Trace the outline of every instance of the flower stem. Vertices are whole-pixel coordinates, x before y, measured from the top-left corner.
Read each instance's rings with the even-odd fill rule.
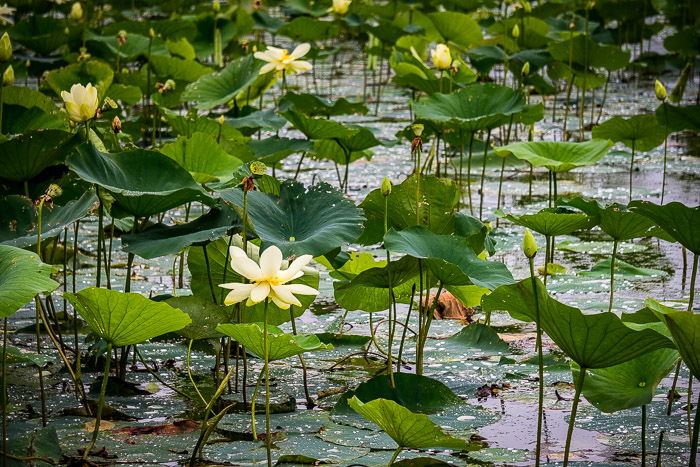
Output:
[[[106,359],[98,404],[94,427],[90,443],[83,453],[82,459],[87,459],[96,442],[99,432],[105,396],[111,363],[112,344],[111,341],[108,345],[106,352]]]
[[[569,421],[564,456],[563,467],[567,467],[569,462],[569,456],[572,437],[579,400],[585,379],[586,367],[580,367],[580,371],[578,379],[575,384],[575,393],[572,407]]]
[[[536,314],[536,346],[538,354],[538,411],[537,436],[535,456],[535,467],[540,465],[542,434],[543,411],[544,395],[544,382],[542,336],[542,331],[540,321],[540,313],[538,289],[537,281],[535,276],[534,263],[534,257],[528,258],[534,297]]]
[[[267,463],[268,467],[272,467],[271,448],[270,408],[269,370],[269,358],[268,335],[267,323],[268,321],[268,311],[269,299],[265,299],[263,317],[263,344],[264,364],[265,386],[265,411],[266,433],[265,445],[267,454]]]

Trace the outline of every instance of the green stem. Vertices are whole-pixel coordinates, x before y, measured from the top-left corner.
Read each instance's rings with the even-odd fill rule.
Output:
[[[609,303],[609,307],[608,311],[611,312],[613,307],[614,291],[615,262],[618,246],[618,240],[614,238],[613,245],[613,250],[611,258],[610,276],[610,290]]]
[[[265,411],[266,433],[265,445],[267,454],[267,463],[268,467],[272,467],[271,446],[270,408],[269,368],[268,328],[267,330],[269,299],[265,299],[263,317],[263,347],[265,384]]]
[[[402,452],[403,448],[404,447],[399,446],[394,452],[388,464],[388,466],[392,466],[400,453]]]
[[[7,380],[7,360],[6,356],[8,337],[8,330],[7,328],[8,320],[6,316],[3,321],[3,339],[2,362],[1,361],[2,369],[2,444],[3,452],[7,452],[7,417],[8,413]],[[7,467],[7,458],[3,455],[3,467]]]
[[[4,134],[3,133],[2,126],[3,121],[3,117],[4,95],[3,97],[4,91],[4,87],[1,82],[0,85],[0,135]]]
[[[580,367],[579,377],[575,384],[575,393],[572,407],[568,427],[564,456],[563,467],[567,467],[569,463],[569,458],[571,443],[579,401],[585,378],[586,368],[584,367]]]
[[[641,463],[642,467],[646,467],[646,436],[647,414],[647,406],[646,404],[641,407],[642,412],[641,415]]]
[[[699,254],[698,256],[697,252],[694,256],[691,277],[688,306],[687,311],[692,312],[694,303],[695,288],[697,275]]]
[[[189,380],[200,399],[206,407],[207,403],[200,391],[198,387],[193,378],[191,370],[191,348],[193,343],[193,339],[190,339],[188,345],[186,357],[186,369]]]
[[[470,215],[474,216],[471,187],[471,172],[473,153],[473,149],[474,133],[472,130],[470,137],[468,152],[467,165],[467,187],[469,203]]]
[[[539,299],[537,281],[535,276],[534,263],[534,257],[528,258],[535,304],[536,318],[536,346],[538,354],[538,411],[537,436],[535,456],[535,466],[539,466],[541,454],[542,433],[544,394],[544,372],[542,340],[542,331],[540,321],[540,314]]]
[[[664,115],[664,128],[665,132],[664,147],[663,161],[662,184],[662,190],[660,202],[663,206],[664,201],[666,181],[667,165],[667,153],[668,131],[667,106],[665,102],[662,104]]]
[[[96,284],[98,288],[101,286],[101,270],[102,266],[104,226],[103,227],[104,219],[104,208],[103,203],[100,196],[99,186],[95,183],[95,188],[98,199],[99,204],[98,211],[98,232],[97,261]]]
[[[412,310],[414,305],[414,301],[416,289],[416,284],[414,283],[412,287],[412,292],[408,310],[401,338],[398,354],[396,366],[396,372],[399,373],[401,372],[401,365],[402,357],[406,336],[410,321]]]
[[[483,207],[484,193],[484,186],[487,156],[491,133],[490,128],[487,133],[487,138],[485,144],[482,165],[481,179],[480,186],[480,197],[479,216],[479,220],[482,220]]]
[[[635,144],[636,140],[632,140],[632,148],[631,146],[632,151],[631,158],[629,176],[629,202],[631,202],[632,198],[633,175],[634,164],[635,150]]]
[[[691,444],[691,450],[689,462],[689,467],[693,467],[696,466],[696,459],[698,448],[698,444],[700,432],[700,401],[696,405],[696,411],[694,423],[693,434]]]
[[[36,348],[37,353],[41,353],[41,309],[41,301],[38,295],[35,298],[36,307],[35,314],[35,326]],[[42,260],[41,247],[42,225],[42,219],[43,207],[45,200],[41,198],[38,205],[37,212],[37,243],[36,247],[39,260]],[[40,389],[41,414],[42,426],[46,426],[47,422],[47,417],[44,382],[43,377],[43,373],[39,367],[38,374]],[[48,330],[50,324],[46,320],[45,323]]]
[[[83,453],[82,459],[87,459],[96,442],[99,432],[105,396],[111,363],[112,344],[111,341],[108,345],[106,352],[106,359],[98,404],[95,423],[90,443]]]

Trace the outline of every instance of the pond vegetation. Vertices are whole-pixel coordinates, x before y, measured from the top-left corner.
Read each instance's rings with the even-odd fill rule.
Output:
[[[700,88],[697,70],[700,30],[697,6],[690,0],[503,1],[487,0],[82,1],[39,0],[0,5],[0,269],[2,466],[37,465],[617,465],[696,466],[700,431],[700,318],[695,297],[700,249]]]

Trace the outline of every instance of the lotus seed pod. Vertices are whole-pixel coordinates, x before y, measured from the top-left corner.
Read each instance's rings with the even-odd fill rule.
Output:
[[[7,32],[5,32],[0,39],[0,62],[8,61],[12,56],[12,47],[11,43],[10,38]]]
[[[12,66],[11,65],[4,71],[2,79],[2,86],[6,87],[10,86],[14,83],[15,77],[14,71]]]
[[[154,38],[156,34],[155,35],[155,30],[153,28],[149,28],[148,34],[150,38]]]
[[[111,126],[114,133],[117,134],[121,133],[122,129],[122,125],[121,121],[118,116],[115,116],[112,121]]]
[[[251,172],[254,176],[262,176],[266,174],[267,172],[267,168],[266,164],[260,161],[255,161],[251,163],[249,167]]]
[[[390,195],[392,190],[392,186],[391,182],[388,177],[385,176],[382,182],[381,187],[381,192],[384,197],[386,197]]]
[[[225,123],[225,119],[224,115],[221,115],[217,120],[217,121],[219,125],[223,125]]]
[[[412,123],[411,128],[413,132],[416,137],[420,137],[422,134],[424,130],[424,125],[422,124],[413,124]]]
[[[516,23],[512,29],[512,37],[517,39],[520,35],[520,29],[518,25]]]
[[[51,198],[60,197],[63,192],[61,188],[61,187],[56,184],[50,184],[48,188],[47,187],[46,195]]]
[[[106,96],[103,102],[103,107],[107,107],[111,109],[116,109],[118,106],[116,102],[111,98]]]
[[[216,13],[218,13],[219,12],[221,8],[219,0],[214,0],[212,6],[213,11]]]
[[[655,92],[657,99],[661,100],[661,101],[665,100],[667,96],[667,92],[666,89],[662,83],[658,80],[656,80],[655,85]]]
[[[526,257],[530,258],[534,258],[537,252],[537,245],[534,237],[530,230],[526,229],[524,234],[522,248],[524,253]]]

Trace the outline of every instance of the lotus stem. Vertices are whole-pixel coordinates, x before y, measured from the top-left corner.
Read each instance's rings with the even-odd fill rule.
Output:
[[[264,303],[263,322],[264,327],[263,332],[264,376],[265,374],[265,411],[266,433],[265,445],[267,454],[267,463],[268,467],[272,467],[271,448],[270,406],[269,372],[269,359],[268,336],[267,321],[268,323],[268,311],[269,299],[266,298]]]
[[[646,436],[647,414],[647,404],[643,404],[641,410],[641,463],[642,467],[646,467]]]
[[[569,421],[563,463],[563,467],[567,467],[569,463],[569,458],[571,442],[574,428],[576,415],[578,407],[580,395],[583,387],[585,377],[586,369],[585,367],[580,367],[579,376],[575,384],[575,393]]]
[[[402,452],[403,448],[404,447],[399,446],[394,452],[388,464],[388,466],[392,466],[400,453]]]
[[[551,251],[550,246],[552,242],[551,236],[545,234],[545,239],[546,243],[545,248],[545,257],[544,272],[543,276],[544,280],[543,281],[546,288],[547,283],[548,271],[549,262],[551,261],[550,254]]]
[[[472,201],[471,182],[471,177],[472,157],[473,151],[474,131],[472,131],[470,135],[469,147],[468,150],[467,173],[467,187],[469,202],[470,215],[474,215],[473,205]]]
[[[534,296],[536,315],[536,346],[538,354],[538,412],[537,435],[535,458],[535,466],[538,467],[540,464],[542,437],[543,409],[544,401],[544,372],[542,340],[542,331],[540,321],[540,312],[537,281],[535,276],[534,263],[534,256],[528,259]]]
[[[41,331],[40,327],[41,319],[41,302],[38,294],[35,298],[36,309],[35,312],[35,326],[36,348],[38,354],[41,354]],[[37,243],[36,247],[38,256],[40,261],[42,260],[41,248],[42,222],[42,215],[45,198],[41,197],[37,209]],[[41,417],[44,428],[47,424],[47,415],[45,395],[45,390],[43,378],[43,373],[41,367],[39,367],[38,376],[40,388]],[[45,323],[48,330],[50,324],[46,320]],[[2,410],[6,410],[5,406]]]
[[[82,459],[87,459],[96,442],[99,432],[105,396],[111,363],[111,355],[113,344],[109,341],[106,352],[105,364],[101,386],[100,393],[94,427],[90,443],[83,453]]]
[[[694,303],[694,299],[696,282],[699,256],[696,252],[694,255],[692,269],[690,286],[688,307],[687,311],[692,312]]]
[[[688,427],[689,441],[692,446],[693,434],[694,430],[693,429],[691,421],[692,403],[692,397],[693,375],[691,371],[689,376],[687,394],[687,401],[686,405],[687,409],[687,423]]]
[[[482,163],[482,167],[480,187],[480,199],[479,216],[479,220],[482,220],[483,209],[484,189],[485,174],[486,168],[486,163],[489,145],[490,141],[491,132],[490,128],[487,133],[487,138],[485,143],[483,159]]]
[[[2,362],[1,361],[2,369],[2,443],[3,453],[7,453],[7,425],[8,407],[7,384],[7,356],[8,334],[8,330],[7,328],[8,320],[6,316],[3,321],[3,339]],[[3,455],[3,467],[7,467],[7,457]]]
[[[664,123],[665,136],[664,143],[663,163],[662,184],[662,188],[660,202],[663,206],[664,201],[666,181],[667,165],[667,154],[668,134],[668,130],[667,107],[665,102],[663,103]]]
[[[313,400],[310,395],[308,387],[308,381],[307,368],[302,354],[299,354],[299,358],[303,373],[302,375],[303,379],[303,383],[306,400],[311,409],[315,404]],[[294,307],[292,304],[290,307],[290,315],[293,335],[297,335],[297,331],[296,326],[294,312],[293,314]]]
[[[415,294],[416,290],[415,282],[412,287],[411,300],[410,298],[409,306],[403,330],[397,358],[396,368],[396,372],[399,373],[401,372],[401,365],[402,357],[406,335],[409,325],[411,315],[414,303]]]
[[[255,414],[256,414],[257,397],[258,395],[260,384],[264,376],[264,372],[262,370],[258,376],[252,397],[251,404],[251,427],[253,439],[257,441],[258,440]]]
[[[200,399],[206,407],[207,403],[200,391],[198,387],[193,378],[191,370],[191,348],[193,343],[193,339],[190,339],[188,345],[186,357],[186,369],[189,380]]]
[[[668,402],[666,414],[667,416],[671,416],[673,402],[676,392],[676,388],[679,375],[682,363],[682,359],[678,358],[675,371],[673,380],[672,385],[668,393]]]
[[[387,367],[387,371],[392,389],[396,387],[393,373],[392,352],[394,329],[394,323],[396,319],[396,303],[395,296],[393,292],[393,285],[391,271],[391,260],[390,251],[386,248],[387,264],[388,287],[389,299],[389,306],[388,313],[389,317],[388,324],[389,327],[388,332]],[[389,210],[388,203],[389,193],[384,196],[384,234],[388,233],[388,212]]]
[[[632,151],[630,164],[629,181],[629,195],[628,202],[631,202],[632,198],[633,176],[634,163],[635,151],[635,146],[636,140],[632,140],[632,148],[631,146]]]
[[[661,463],[662,449],[665,432],[664,430],[661,430],[659,437],[659,439],[656,456],[655,467],[661,467]]]
[[[693,433],[691,443],[691,449],[688,467],[692,467],[696,466],[696,460],[698,448],[698,444],[700,432],[700,401],[696,406],[696,413],[695,415]],[[692,381],[692,374],[691,379]]]
[[[614,238],[613,245],[613,249],[611,258],[610,275],[610,286],[609,307],[608,312],[611,312],[613,308],[614,290],[615,263],[618,246],[618,240]]]
[[[205,263],[208,281],[210,291],[213,303],[215,304],[217,303],[215,291],[213,283],[210,264],[209,257],[207,249],[207,244],[203,244],[202,247]]]

